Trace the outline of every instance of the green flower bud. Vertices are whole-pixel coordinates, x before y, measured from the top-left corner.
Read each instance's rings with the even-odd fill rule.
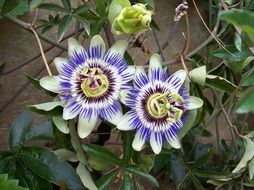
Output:
[[[143,32],[149,29],[152,18],[152,11],[146,10],[146,6],[147,5],[138,3],[132,6],[126,7],[122,9],[120,13],[114,20],[112,24],[112,32],[117,35],[126,34],[133,34],[139,32]]]

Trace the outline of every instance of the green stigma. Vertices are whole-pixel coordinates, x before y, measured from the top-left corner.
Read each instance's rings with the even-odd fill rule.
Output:
[[[108,90],[109,84],[107,77],[100,68],[84,68],[82,72],[81,73],[81,78],[82,82],[81,84],[81,88],[84,94],[88,97],[98,97],[102,95]]]
[[[149,114],[156,118],[161,118],[167,115],[168,111],[170,107],[170,104],[167,97],[168,95],[168,93],[163,93],[165,94],[159,93],[155,93],[157,94],[154,94],[149,98],[147,103],[147,107]]]
[[[170,92],[172,93],[157,93],[150,96],[147,102],[147,109],[149,114],[153,117],[158,119],[167,116],[166,121],[170,123],[180,119],[181,118],[183,114],[183,110],[182,110],[179,108],[174,106],[176,102],[177,103],[182,103],[185,101],[184,100],[179,94],[175,92]],[[170,96],[171,96],[171,100],[167,97]]]

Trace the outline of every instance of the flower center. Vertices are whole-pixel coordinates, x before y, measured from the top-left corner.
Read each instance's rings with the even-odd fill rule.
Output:
[[[150,96],[147,102],[147,107],[149,114],[156,118],[160,118],[164,117],[167,113],[169,108],[170,108],[170,104],[167,97],[168,95],[168,93],[163,93],[165,94],[159,93],[157,93]]]
[[[108,90],[109,84],[107,77],[100,68],[87,68],[87,67],[81,72],[80,77],[82,82],[81,84],[81,88],[84,94],[88,97],[98,97],[102,95]]]
[[[178,106],[179,104],[184,102],[184,100],[179,94],[175,92],[171,92],[170,95],[167,91],[166,93],[156,93],[150,96],[147,102],[147,109],[149,114],[153,117],[159,119],[164,117],[167,116],[166,120],[169,122],[173,122],[175,120],[179,120],[181,117],[183,113],[183,110]],[[171,97],[171,99],[168,98],[168,95],[172,96]]]

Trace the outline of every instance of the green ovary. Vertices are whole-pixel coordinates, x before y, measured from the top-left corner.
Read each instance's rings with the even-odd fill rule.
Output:
[[[81,88],[84,94],[88,97],[98,97],[102,95],[108,90],[109,84],[107,77],[100,68],[94,68],[88,69],[90,68],[85,68],[82,72],[81,74],[82,78]]]

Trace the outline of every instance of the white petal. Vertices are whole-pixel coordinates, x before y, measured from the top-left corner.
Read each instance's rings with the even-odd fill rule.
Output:
[[[145,143],[145,139],[140,138],[140,134],[141,133],[137,132],[132,143],[132,146],[134,150],[139,151],[140,151]]]
[[[119,96],[120,101],[125,105],[128,105],[127,100],[128,102],[128,98],[127,97],[129,92],[130,94],[129,90],[121,90]]]
[[[59,93],[60,92],[62,88],[60,84],[60,78],[57,76],[46,76],[42,78],[41,78],[39,83],[40,83],[41,86],[45,89],[55,93]]]
[[[174,88],[174,91],[178,92],[180,88],[183,84],[185,80],[187,75],[186,71],[182,70],[179,70],[173,74],[170,78],[170,81],[168,82],[172,81],[177,80],[179,81],[177,87]]]
[[[72,56],[73,52],[76,51],[77,53],[81,53],[81,52],[83,48],[81,44],[74,38],[69,38],[68,41],[68,55],[71,56]]]
[[[172,138],[168,139],[168,143],[171,144],[169,145],[176,149],[180,149],[181,147],[180,143],[177,137],[173,138],[175,139]]]
[[[145,70],[143,66],[137,66],[135,72],[135,77],[139,76],[141,74],[146,75],[146,74]]]
[[[149,78],[152,78],[152,70],[157,68],[162,69],[162,60],[160,55],[156,53],[152,55],[150,59],[149,66],[148,74]]]
[[[101,52],[103,56],[105,52],[106,47],[105,49],[105,44],[103,40],[99,35],[95,35],[91,40],[90,44],[90,48],[94,47],[98,47],[98,46],[102,48],[102,51]]]
[[[78,104],[72,105],[72,101],[70,100],[66,105],[63,110],[63,119],[66,120],[72,119],[76,117],[80,112],[81,108],[81,106],[77,105]]]
[[[78,126],[78,134],[80,138],[85,138],[89,135],[90,135],[94,128],[95,128],[99,121],[97,120],[99,120],[97,115],[95,114],[93,114],[90,119],[82,116],[79,117]]]
[[[119,123],[118,121],[116,128],[117,126],[117,129],[125,131],[132,130],[132,126],[130,122],[132,118],[130,114],[130,112],[127,112],[126,114],[121,117]]]
[[[56,68],[58,72],[59,73],[60,73],[62,69],[61,69],[64,64],[65,66],[68,62],[68,59],[64,58],[57,57],[54,59],[54,63]]]
[[[123,117],[123,113],[122,110],[121,105],[119,105],[120,109],[121,110],[117,110],[119,111],[113,113],[112,115],[111,113],[111,117],[106,118],[107,121],[114,125],[117,125],[122,117]]]
[[[122,54],[120,55],[124,56],[124,54],[128,46],[128,42],[125,40],[120,40],[116,42],[109,50],[109,52],[117,54]]]
[[[136,70],[135,66],[128,66],[127,69],[122,72],[122,74],[121,74],[124,79],[124,81],[128,82],[129,81],[133,79],[134,77],[135,72]]]
[[[161,152],[162,146],[162,141],[156,141],[155,134],[154,132],[151,132],[150,140],[150,144],[152,149],[155,154],[159,154]]]

